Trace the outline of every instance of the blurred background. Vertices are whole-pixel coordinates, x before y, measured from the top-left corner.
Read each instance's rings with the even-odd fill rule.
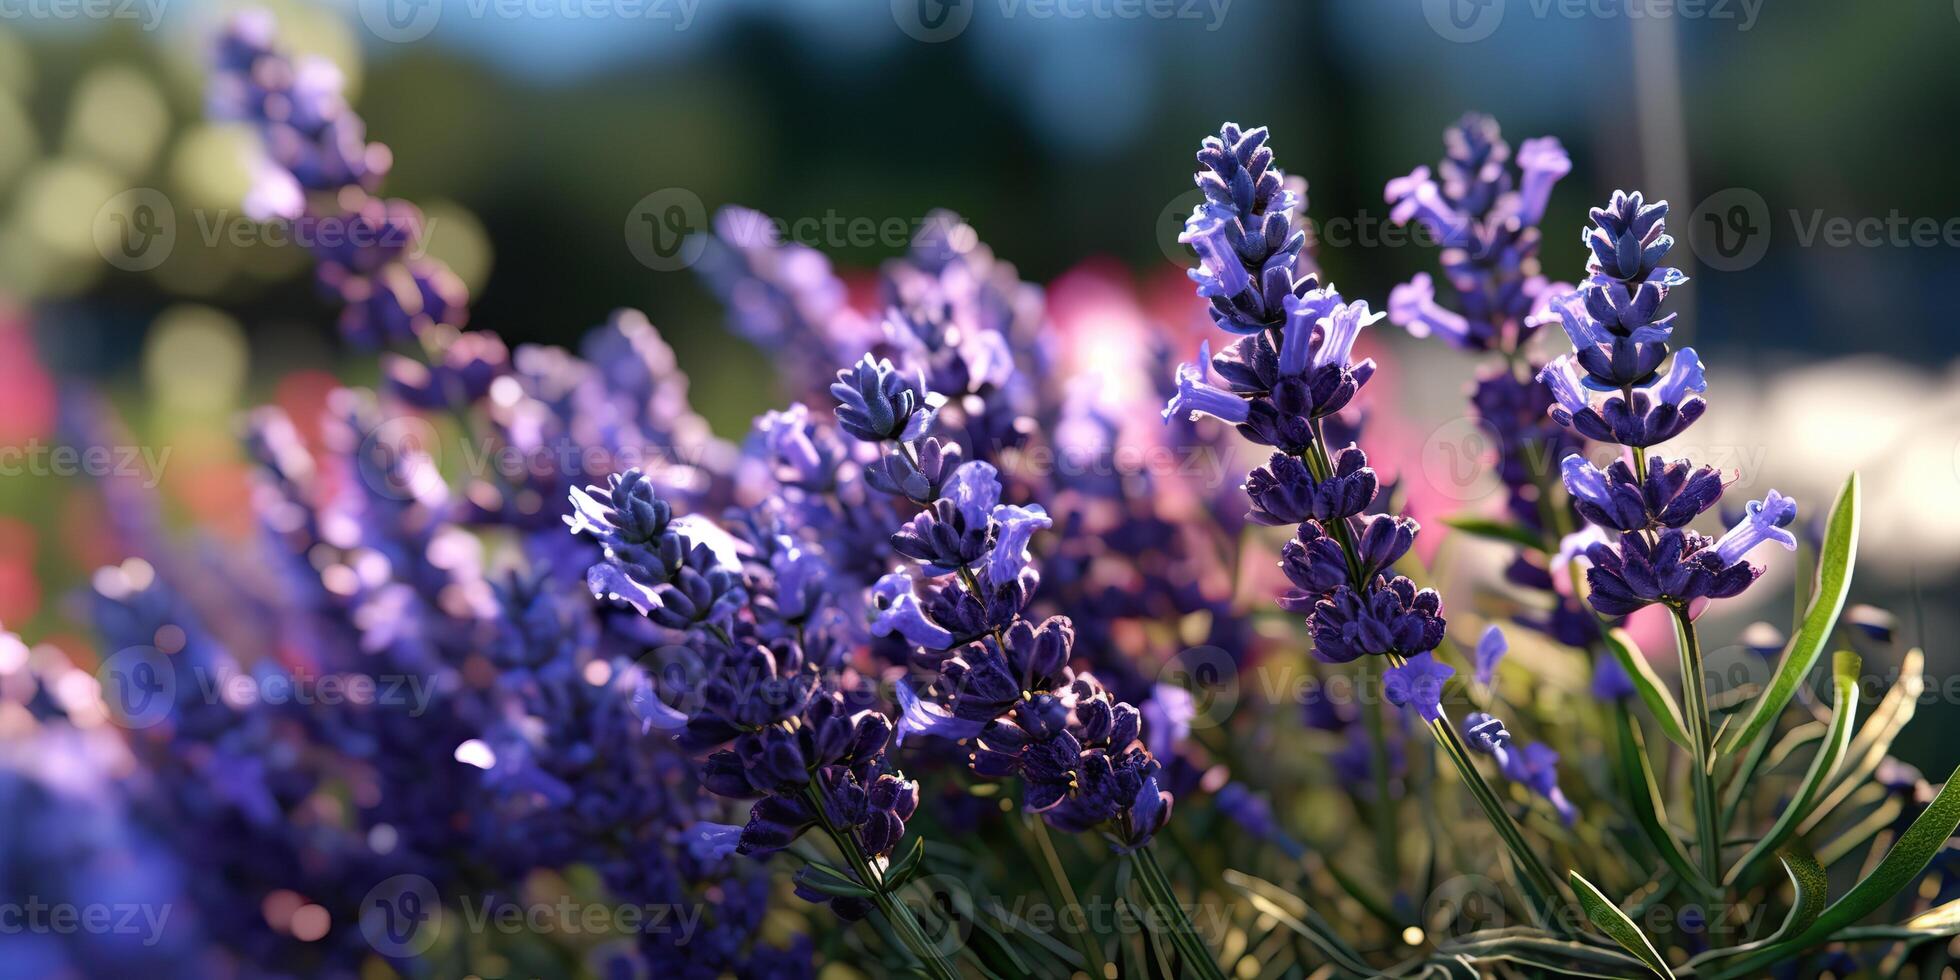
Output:
[[[1960,134],[1960,12],[1942,0],[1873,7],[1752,0],[1444,0],[1332,3],[1158,0],[366,0],[336,4],[272,3],[288,42],[341,64],[355,108],[397,160],[385,190],[426,209],[429,249],[463,277],[474,298],[470,324],[509,339],[569,344],[619,306],[643,308],[675,348],[697,407],[728,438],[778,400],[764,361],[723,328],[721,310],[673,246],[731,202],[761,208],[871,286],[870,269],[903,249],[930,208],[956,209],[1028,280],[1048,283],[1086,266],[1129,280],[1168,317],[1194,317],[1174,236],[1193,201],[1191,152],[1223,120],[1270,126],[1281,165],[1308,180],[1320,263],[1347,294],[1383,303],[1391,286],[1435,265],[1435,250],[1386,221],[1382,184],[1440,156],[1440,131],[1468,109],[1494,113],[1510,140],[1555,134],[1574,159],[1547,212],[1546,273],[1568,281],[1581,273],[1584,210],[1622,186],[1674,201],[1675,261],[1695,279],[1670,301],[1711,368],[1713,410],[1684,450],[1737,476],[1754,496],[1773,484],[1820,513],[1848,469],[1866,474],[1866,537],[1854,599],[1895,610],[1909,635],[1951,633],[1960,566],[1960,355],[1951,297],[1960,269],[1960,188],[1948,174]],[[170,519],[247,537],[252,525],[234,423],[242,407],[275,400],[304,420],[338,381],[371,382],[373,359],[342,344],[301,249],[254,233],[242,214],[247,134],[204,120],[205,51],[230,5],[182,0],[13,0],[0,6],[0,450],[0,624],[88,659],[86,634],[63,600],[113,554],[82,461],[60,466],[59,402],[72,385],[107,391],[150,455],[126,461],[162,490]],[[1386,398],[1405,476],[1421,479],[1459,444],[1470,358],[1384,327],[1374,342],[1400,365]],[[1932,644],[1932,666],[1950,674],[1953,654]],[[1453,508],[1489,502],[1442,489]]]

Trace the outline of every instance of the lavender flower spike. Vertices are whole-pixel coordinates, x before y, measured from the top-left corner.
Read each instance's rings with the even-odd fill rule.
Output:
[[[1162,416],[1166,424],[1181,415],[1193,421],[1201,415],[1209,415],[1234,424],[1244,423],[1250,415],[1250,404],[1232,392],[1218,388],[1209,382],[1210,347],[1208,341],[1201,345],[1198,361],[1180,364],[1176,373],[1178,392],[1163,411]]]
[[[1714,549],[1725,563],[1737,562],[1758,545],[1773,541],[1792,551],[1796,550],[1797,542],[1793,534],[1785,529],[1797,516],[1797,505],[1795,500],[1771,489],[1762,501],[1748,501],[1745,507],[1746,513],[1740,522],[1715,543]]]

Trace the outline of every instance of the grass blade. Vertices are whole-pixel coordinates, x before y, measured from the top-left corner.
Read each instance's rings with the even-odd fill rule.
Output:
[[[1651,666],[1630,635],[1624,629],[1613,629],[1606,632],[1604,638],[1606,646],[1631,679],[1639,696],[1660,724],[1663,732],[1670,740],[1685,749],[1693,751],[1680,708],[1668,689],[1654,672]]]
[[[1791,881],[1794,895],[1790,910],[1777,930],[1764,939],[1731,948],[1715,950],[1692,959],[1689,964],[1699,971],[1706,965],[1775,945],[1809,927],[1822,914],[1828,900],[1828,877],[1819,862],[1806,851],[1792,850],[1778,856]]]
[[[1833,507],[1817,569],[1817,580],[1801,629],[1792,637],[1767,688],[1755,704],[1746,723],[1733,729],[1719,747],[1723,755],[1735,754],[1771,728],[1811,670],[1832,634],[1848,593],[1855,564],[1860,517],[1860,483],[1855,471],[1847,480]]]
[[[1818,918],[1796,936],[1744,956],[1712,976],[1744,976],[1822,942],[1871,913],[1910,885],[1960,826],[1960,769],[1955,769],[1938,794],[1879,863],[1843,897],[1829,906]]]
[[[1655,973],[1666,980],[1675,980],[1673,972],[1650,941],[1638,927],[1619,907],[1576,871],[1570,871],[1569,880],[1588,918],[1607,935],[1644,963]]]
[[[1902,664],[1899,678],[1858,732],[1846,752],[1846,762],[1822,801],[1798,829],[1799,834],[1807,834],[1839,807],[1878,769],[1898,734],[1913,717],[1925,685],[1923,652],[1916,648],[1908,652]]]
[[[1671,870],[1692,888],[1708,896],[1716,895],[1716,890],[1695,867],[1668,825],[1656,778],[1636,723],[1621,706],[1614,713],[1619,729],[1617,738],[1623,770],[1629,773],[1635,784],[1629,788],[1631,806],[1638,822]]]
[[[1780,847],[1818,801],[1826,785],[1835,774],[1849,744],[1858,704],[1858,676],[1862,666],[1861,658],[1849,651],[1839,651],[1834,658],[1834,712],[1826,735],[1790,804],[1783,808],[1769,831],[1725,875],[1724,884],[1732,885],[1743,879],[1756,861]]]

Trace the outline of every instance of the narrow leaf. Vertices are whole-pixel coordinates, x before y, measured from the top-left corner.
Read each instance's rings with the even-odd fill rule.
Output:
[[[1872,912],[1908,887],[1960,826],[1960,769],[1955,769],[1938,794],[1879,863],[1844,896],[1829,906],[1812,924],[1792,938],[1752,953],[1720,970],[1722,976],[1743,976],[1825,941]]]
[[[1798,849],[1779,854],[1779,859],[1790,879],[1794,892],[1791,907],[1780,927],[1769,937],[1734,947],[1707,952],[1689,961],[1698,971],[1705,965],[1775,945],[1809,927],[1822,913],[1828,900],[1828,878],[1822,866],[1808,852]]]
[[[1472,516],[1445,517],[1444,523],[1450,527],[1475,537],[1517,546],[1541,553],[1546,551],[1545,540],[1541,534],[1520,525]]]
[[[1847,480],[1836,501],[1828,523],[1811,602],[1798,632],[1792,637],[1763,696],[1757,702],[1746,723],[1732,730],[1720,747],[1721,754],[1734,754],[1771,728],[1811,670],[1834,629],[1849,590],[1855,564],[1860,517],[1860,482],[1855,471]]]
[[[1771,828],[1725,876],[1724,883],[1730,885],[1740,881],[1757,860],[1779,848],[1816,803],[1836,771],[1850,740],[1858,705],[1858,676],[1863,663],[1856,653],[1841,651],[1834,656],[1834,711],[1827,733],[1791,802],[1781,810]]]
[[[922,865],[924,846],[924,838],[915,836],[912,844],[901,857],[890,864],[885,872],[884,879],[887,889],[895,889],[901,886],[915,874]]]
[[[1674,975],[1666,962],[1649,940],[1623,911],[1577,871],[1570,871],[1569,880],[1588,918],[1607,935],[1665,980],[1675,980]]]
[[[1631,679],[1639,696],[1660,724],[1664,734],[1682,748],[1692,750],[1681,711],[1669,690],[1655,673],[1631,636],[1622,629],[1611,629],[1605,635],[1605,644]]]
[[[1334,963],[1344,969],[1356,971],[1365,976],[1374,975],[1375,970],[1300,898],[1263,879],[1229,868],[1223,875],[1226,884],[1244,895],[1255,910],[1267,915],[1308,940]]]
[[[1899,677],[1852,741],[1845,754],[1845,762],[1823,800],[1797,830],[1806,835],[1847,800],[1875,772],[1886,756],[1893,741],[1914,715],[1925,685],[1923,652],[1916,648],[1908,652],[1902,664]]]
[[[841,897],[872,898],[876,894],[868,888],[847,876],[843,872],[824,864],[811,862],[797,876],[797,883],[829,895]]]
[[[1617,741],[1623,770],[1631,775],[1635,783],[1630,789],[1632,807],[1638,823],[1670,869],[1685,883],[1706,895],[1716,895],[1716,890],[1692,863],[1667,823],[1664,805],[1637,723],[1623,707],[1614,712],[1619,729]]]

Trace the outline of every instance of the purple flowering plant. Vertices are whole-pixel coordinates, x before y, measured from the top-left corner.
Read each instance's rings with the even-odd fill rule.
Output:
[[[128,559],[96,574],[86,604],[107,655],[95,679],[57,652],[0,633],[0,810],[27,833],[0,841],[0,895],[129,896],[191,912],[152,943],[5,940],[0,975],[45,975],[810,977],[830,970],[925,976],[1757,976],[1774,967],[1897,967],[1960,932],[1944,845],[1960,822],[1960,788],[1932,785],[1888,754],[1919,695],[1920,653],[1860,726],[1857,653],[1835,653],[1828,703],[1798,702],[1826,645],[1889,649],[1890,631],[1840,627],[1856,549],[1859,486],[1853,476],[1823,522],[1791,639],[1744,638],[1781,655],[1762,681],[1711,692],[1697,618],[1757,585],[1766,543],[1799,549],[1798,503],[1773,490],[1706,535],[1726,480],[1666,447],[1711,408],[1701,357],[1676,343],[1666,204],[1623,192],[1591,211],[1577,286],[1544,275],[1540,231],[1571,160],[1549,136],[1511,150],[1492,119],[1469,115],[1447,133],[1445,160],[1387,183],[1393,220],[1420,223],[1441,248],[1441,270],[1394,288],[1382,313],[1324,281],[1307,249],[1305,183],[1281,174],[1267,130],[1226,124],[1199,146],[1189,275],[1214,334],[1184,363],[1153,339],[1143,401],[1102,398],[1075,382],[1045,294],[943,211],[879,272],[875,313],[860,309],[821,252],[777,237],[765,215],[731,206],[703,233],[698,271],[738,334],[774,351],[785,404],[726,442],[693,410],[675,355],[644,315],[619,310],[571,352],[466,330],[469,296],[451,270],[415,249],[420,212],[379,192],[392,160],[344,100],[333,65],[288,57],[267,16],[233,17],[215,46],[209,108],[256,133],[254,217],[366,229],[312,255],[347,342],[379,353],[379,385],[335,391],[316,446],[274,407],[242,419],[259,543],[245,555],[165,531],[153,501],[114,480],[103,486]],[[1503,510],[1451,518],[1445,530],[1513,552],[1501,583],[1448,610],[1399,486],[1371,463],[1363,406],[1380,366],[1356,347],[1383,320],[1482,358],[1470,410],[1495,436]],[[1261,458],[1224,494],[1172,474],[1039,466],[1061,448],[1112,450],[1130,438],[1219,450],[1249,442]],[[553,893],[565,902],[676,913],[687,925],[584,938],[571,930],[443,929],[443,922],[534,907]],[[459,470],[440,448],[458,441],[541,460],[566,447],[619,466]],[[1272,669],[1311,681],[1298,713],[1208,700]],[[1673,620],[1681,669],[1671,685],[1635,645],[1625,619],[1652,605]],[[77,394],[63,412],[78,440],[109,443],[118,423],[105,403]],[[1490,883],[1495,922],[1467,926],[1442,877]],[[294,690],[332,677],[372,693],[320,703],[210,692]]]

